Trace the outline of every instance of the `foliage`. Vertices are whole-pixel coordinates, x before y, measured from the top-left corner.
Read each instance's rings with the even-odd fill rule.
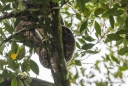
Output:
[[[76,39],[76,51],[77,51],[74,56],[73,59],[70,64],[69,64],[71,68],[70,79],[72,83],[77,84],[75,85],[80,84],[80,86],[91,85],[95,84],[97,86],[101,86],[101,85],[105,86],[112,85],[123,84],[124,76],[128,76],[122,72],[128,71],[127,70],[127,65],[126,67],[127,61],[127,19],[128,15],[127,6],[128,1],[126,0],[119,0],[121,1],[113,0],[79,0],[73,1],[73,0],[69,2],[61,9],[61,13],[64,15],[65,23],[68,26],[74,31]],[[97,74],[104,76],[106,77],[102,78],[98,79],[98,75]],[[76,72],[72,74],[72,70],[76,70]],[[113,77],[115,79],[115,83],[112,78],[109,77]],[[103,48],[106,48],[104,52],[101,52],[105,49]],[[76,60],[74,62],[74,59],[78,59]],[[118,80],[117,83],[116,82],[115,84],[116,80]],[[93,61],[91,60],[96,59]],[[113,72],[110,71],[114,70],[113,71]],[[101,43],[101,48],[100,46]],[[91,73],[86,73],[89,72]]]
[[[127,58],[128,48],[127,43],[128,45],[128,1],[126,0],[52,0],[54,2],[60,3],[60,7],[56,7],[53,9],[60,9],[62,17],[63,17],[65,23],[72,31],[76,40],[76,51],[74,54],[73,58],[67,65],[69,72],[69,79],[73,86],[78,85],[76,86],[94,85],[98,86],[119,85],[123,84],[124,76],[124,72],[126,72],[128,67],[128,62]],[[17,24],[18,24],[19,20],[16,20],[12,18],[8,18],[10,19],[5,19],[1,21],[0,22],[0,44],[1,42],[0,51],[0,56],[1,54],[0,63],[0,76],[0,83],[2,83],[5,79],[9,78],[12,80],[11,83],[12,86],[17,86],[17,82],[18,83],[22,84],[20,86],[24,83],[29,84],[32,80],[28,80],[29,76],[29,71],[31,70],[38,75],[39,74],[39,70],[38,66],[36,62],[30,59],[31,55],[32,53],[33,55],[33,47],[35,46],[29,46],[28,50],[26,49],[26,45],[30,45],[32,44],[28,43],[25,45],[17,42],[13,40],[17,38],[21,40],[22,40],[23,35],[21,34],[12,38],[12,40],[2,43],[6,38],[13,34],[14,34],[14,29]],[[0,11],[1,15],[0,16],[3,16],[10,12],[19,13],[25,9],[26,5],[20,1],[16,0],[1,0],[0,7]],[[30,11],[38,11],[38,9],[30,9]],[[50,0],[41,0],[46,2],[47,4]],[[98,78],[98,75],[101,75],[105,77]],[[21,82],[22,78],[24,78],[27,80],[22,81]],[[112,80],[118,80],[116,81],[120,83],[114,83],[116,82]],[[36,1],[36,3],[40,3],[40,1]],[[103,52],[104,47],[105,51]],[[25,85],[28,86],[30,85]]]

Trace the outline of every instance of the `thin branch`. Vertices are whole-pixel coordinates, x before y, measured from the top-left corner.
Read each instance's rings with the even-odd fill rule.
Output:
[[[26,30],[26,28],[24,28],[16,32],[4,40],[0,43],[0,47],[3,43],[10,41],[13,37],[14,36],[20,33],[21,33],[21,32]]]
[[[32,81],[31,85],[34,86],[37,85],[35,86],[43,86],[41,85],[46,86],[55,86],[53,83],[46,81],[36,78],[33,78],[32,76]],[[35,85],[34,85],[34,84],[35,84]]]
[[[12,18],[13,17],[17,17],[21,15],[21,14],[24,15],[27,13],[24,11],[22,11],[16,14],[13,13],[15,12],[8,13],[2,16],[0,16],[0,21],[2,21],[4,19]]]

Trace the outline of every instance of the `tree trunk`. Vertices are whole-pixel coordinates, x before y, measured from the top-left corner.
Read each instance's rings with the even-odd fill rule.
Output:
[[[48,32],[52,34],[51,40],[50,38],[51,43],[49,47],[51,54],[48,56],[50,57],[49,60],[50,58],[51,69],[54,80],[56,86],[70,86],[69,81],[67,77],[67,73],[66,64],[64,57],[63,45],[62,36],[62,28],[61,24],[60,15],[59,9],[53,9],[51,8],[58,7],[60,6],[56,3],[50,3],[51,9],[52,9],[50,13],[52,13],[52,19],[53,17],[51,24],[52,24],[51,29],[53,29]]]

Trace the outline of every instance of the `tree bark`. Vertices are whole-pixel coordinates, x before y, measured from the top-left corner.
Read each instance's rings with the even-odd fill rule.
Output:
[[[49,82],[36,78],[31,77],[32,79],[32,83],[31,81],[30,86],[55,86],[53,83]],[[0,86],[11,86],[11,80],[6,80],[1,83],[0,82]]]
[[[69,79],[68,81],[67,75],[66,62],[64,58],[63,44],[62,37],[62,30],[61,21],[59,9],[53,9],[51,10],[52,16],[52,31],[49,33],[51,33],[53,37],[51,39],[51,46],[50,44],[49,49],[51,48],[50,52],[53,53],[48,57],[50,57],[49,60],[50,58],[51,69],[54,80],[56,86],[70,86]],[[58,7],[60,6],[56,3],[50,3],[51,8]]]

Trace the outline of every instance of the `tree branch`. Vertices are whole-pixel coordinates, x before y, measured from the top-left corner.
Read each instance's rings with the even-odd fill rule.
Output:
[[[32,81],[31,86],[55,86],[53,83],[49,82],[36,78],[32,78]]]
[[[32,79],[32,83],[31,81],[30,86],[55,86],[53,83],[46,81],[36,78],[31,77]],[[0,84],[0,85],[5,86],[10,86],[11,84],[11,80],[9,79],[10,80],[5,80],[1,83]]]
[[[13,13],[15,12],[8,13],[2,16],[0,16],[0,21],[2,21],[4,19],[12,18],[13,17],[17,17],[21,15],[25,15],[27,11],[25,12],[26,11],[22,11],[16,14]]]
[[[61,46],[63,46],[62,35],[62,28],[60,18],[61,20],[60,15],[59,9],[53,9],[51,12],[53,17],[51,18],[53,18],[52,23],[52,31],[50,33],[52,34],[53,38],[51,38],[51,43],[49,48],[51,48],[50,53],[51,51],[51,55],[49,59],[50,59],[51,69],[54,80],[56,86],[70,86],[70,84],[69,80],[67,76],[68,72],[67,74],[66,62],[64,58],[65,58],[64,55],[63,47]],[[54,3],[51,3],[51,7],[53,8],[54,7],[58,7],[58,4]]]
[[[1,20],[9,18],[14,17],[14,15],[12,11],[11,13],[9,13],[3,16],[0,16],[0,21],[3,21]]]
[[[14,36],[20,33],[21,33],[21,32],[26,30],[26,28],[25,28],[23,29],[22,29],[16,32],[4,40],[0,43],[0,47],[3,43],[10,41],[13,37]]]

